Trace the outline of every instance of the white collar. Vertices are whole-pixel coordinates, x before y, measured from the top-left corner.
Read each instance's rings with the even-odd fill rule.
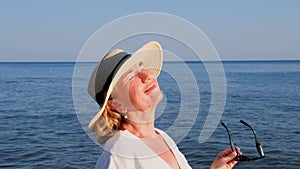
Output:
[[[105,150],[115,155],[124,157],[129,158],[145,158],[154,157],[158,155],[150,148],[139,138],[128,131],[126,130],[122,130],[124,131],[119,131],[112,137],[108,140],[106,142],[103,147]],[[169,148],[173,150],[176,146],[175,142],[164,132],[163,131],[156,128],[155,127],[155,131],[159,133],[164,139],[168,145],[170,147]]]

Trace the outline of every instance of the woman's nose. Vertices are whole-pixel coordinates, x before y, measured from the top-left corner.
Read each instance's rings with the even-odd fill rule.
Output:
[[[138,74],[140,78],[143,83],[148,82],[146,81],[151,80],[152,76],[151,77],[151,72],[149,71],[142,71],[138,73]]]

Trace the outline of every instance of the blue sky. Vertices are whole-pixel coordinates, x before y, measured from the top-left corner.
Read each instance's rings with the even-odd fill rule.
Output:
[[[227,1],[160,1],[156,0],[143,2],[131,1],[83,1],[66,0],[62,1],[54,0],[28,0],[24,1],[10,0],[0,0],[0,21],[1,25],[0,38],[0,61],[75,61],[80,51],[84,44],[91,35],[100,28],[109,22],[126,15],[143,12],[160,12],[167,13],[181,17],[191,22],[204,32],[215,46],[222,60],[300,60],[300,1],[295,0],[281,1],[277,0]]]

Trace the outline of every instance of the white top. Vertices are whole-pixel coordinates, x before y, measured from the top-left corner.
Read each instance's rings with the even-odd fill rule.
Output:
[[[155,168],[162,169],[172,169],[165,161],[140,139],[126,130],[117,132],[114,136],[107,140],[103,147],[104,149],[96,164],[95,169],[151,169]],[[158,129],[155,129],[164,139],[170,149],[173,153],[181,169],[191,169],[191,168],[183,154],[179,150],[177,146],[173,140],[164,132]]]

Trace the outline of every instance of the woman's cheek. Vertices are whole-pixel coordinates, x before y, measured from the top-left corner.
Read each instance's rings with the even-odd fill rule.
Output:
[[[138,84],[134,81],[132,81],[129,86],[129,90],[128,88],[130,99],[134,99],[138,94],[138,90],[139,88]]]

